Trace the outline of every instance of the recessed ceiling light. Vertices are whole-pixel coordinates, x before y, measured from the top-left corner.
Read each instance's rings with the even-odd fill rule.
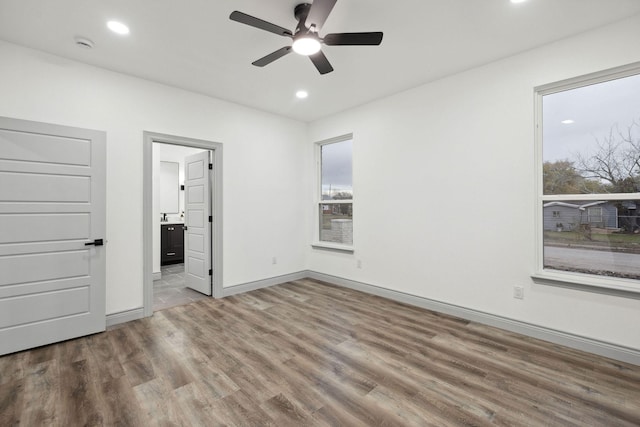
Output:
[[[107,27],[112,31],[116,33],[121,35],[125,35],[129,34],[130,31],[128,27],[124,24],[120,22],[116,21],[108,21],[107,23]]]
[[[528,0],[511,0],[511,3],[523,3]]]
[[[574,120],[569,119],[561,121],[562,124],[573,124],[574,122]]]
[[[308,92],[303,90],[300,90],[296,92],[296,97],[300,99],[303,99],[308,97]]]

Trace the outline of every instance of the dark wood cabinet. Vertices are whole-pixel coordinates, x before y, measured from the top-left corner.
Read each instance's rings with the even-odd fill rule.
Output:
[[[165,265],[184,262],[184,233],[182,224],[161,224],[161,265]]]

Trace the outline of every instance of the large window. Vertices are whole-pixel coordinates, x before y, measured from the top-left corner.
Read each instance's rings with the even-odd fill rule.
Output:
[[[352,137],[349,135],[324,142],[318,143],[319,173],[318,227],[318,240],[321,245],[339,248],[353,248],[353,194],[352,171]]]
[[[636,288],[640,291],[640,278],[640,66],[628,67],[544,87],[538,89],[538,148],[540,172],[538,202],[539,210],[539,253],[538,270],[541,275],[551,274],[564,280],[624,289]]]

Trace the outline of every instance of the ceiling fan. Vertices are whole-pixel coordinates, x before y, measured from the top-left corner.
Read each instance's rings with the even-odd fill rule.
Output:
[[[306,3],[298,4],[294,10],[294,15],[298,23],[294,33],[282,27],[238,11],[232,12],[230,16],[231,20],[241,23],[285,37],[292,38],[293,42],[291,46],[286,46],[259,59],[251,64],[259,67],[263,67],[288,54],[292,51],[309,57],[314,65],[322,75],[333,71],[333,68],[321,49],[321,43],[329,46],[346,45],[380,45],[383,37],[383,32],[335,33],[320,37],[319,32],[332,10],[337,0],[314,0],[312,4]]]

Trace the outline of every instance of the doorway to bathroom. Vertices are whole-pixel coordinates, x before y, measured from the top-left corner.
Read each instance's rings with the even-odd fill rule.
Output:
[[[144,312],[147,317],[154,311],[199,300],[211,296],[220,297],[222,293],[221,279],[222,219],[221,215],[222,167],[222,144],[212,142],[145,132],[144,145],[144,270]]]
[[[153,234],[153,298],[153,307],[154,311],[179,305],[183,305],[211,295],[211,225],[209,221],[211,208],[211,200],[209,168],[212,152],[192,147],[155,142],[153,146],[153,205],[154,215],[160,218],[159,227],[154,227]]]

